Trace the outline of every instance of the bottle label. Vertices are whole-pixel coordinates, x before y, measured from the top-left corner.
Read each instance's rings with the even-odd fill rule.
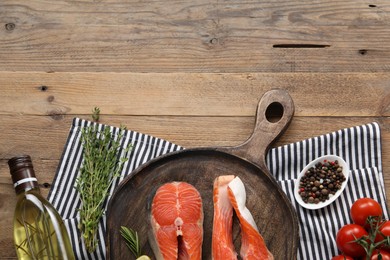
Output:
[[[17,186],[27,182],[37,182],[37,178],[33,177],[27,177],[29,178],[25,178],[20,180],[15,183],[14,184],[14,188],[18,187]]]

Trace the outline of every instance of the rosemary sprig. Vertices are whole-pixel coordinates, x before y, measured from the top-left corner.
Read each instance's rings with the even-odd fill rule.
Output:
[[[121,236],[125,239],[126,243],[127,246],[136,258],[140,257],[142,255],[141,250],[140,244],[139,242],[138,233],[132,229],[124,226],[121,226],[120,232]]]
[[[106,126],[103,130],[99,130],[96,124],[92,124],[82,129],[81,136],[83,147],[83,164],[80,170],[79,175],[76,180],[76,184],[75,188],[80,193],[81,205],[79,209],[80,221],[78,227],[82,234],[86,248],[89,252],[93,252],[96,248],[98,242],[96,236],[101,218],[105,212],[104,203],[109,193],[111,185],[120,174],[126,161],[131,149],[131,145],[122,150],[121,145],[125,129],[121,127],[118,134],[111,133],[110,128]],[[95,111],[101,112],[95,108]]]

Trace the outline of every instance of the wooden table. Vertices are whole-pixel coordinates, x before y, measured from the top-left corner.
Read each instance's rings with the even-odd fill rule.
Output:
[[[160,137],[186,147],[237,145],[246,140],[252,132],[257,102],[264,92],[273,88],[285,88],[295,101],[295,116],[291,125],[275,145],[282,145],[344,128],[376,121],[382,129],[383,165],[387,195],[390,190],[390,4],[386,0],[370,1],[353,0],[341,1],[203,1],[118,1],[114,0],[52,1],[2,0],[0,6],[0,259],[15,259],[15,253],[12,241],[12,220],[16,199],[7,164],[7,159],[22,153],[32,156],[43,194],[47,195],[63,150],[72,119],[78,117],[89,119],[93,107],[98,106],[102,110],[101,122],[118,126],[123,123],[130,129]]]

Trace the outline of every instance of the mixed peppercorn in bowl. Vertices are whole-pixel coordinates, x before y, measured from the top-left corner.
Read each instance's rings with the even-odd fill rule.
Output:
[[[302,206],[308,209],[318,209],[327,206],[338,198],[345,188],[347,184],[349,176],[349,166],[341,157],[334,155],[325,155],[310,162],[300,173],[295,183],[294,195],[298,203]]]

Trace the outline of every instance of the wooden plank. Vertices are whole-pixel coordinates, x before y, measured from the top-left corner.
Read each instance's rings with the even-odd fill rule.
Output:
[[[390,6],[387,0],[379,0],[372,4],[362,0],[310,2],[304,1],[210,1],[172,1],[170,5],[163,1],[74,1],[70,3],[64,0],[56,1],[47,0],[39,1],[3,0],[0,4],[0,45],[0,71],[32,71],[61,72],[65,71],[166,72],[364,72],[389,72],[388,57],[390,53],[389,14]]]
[[[208,116],[250,116],[254,115],[258,100],[268,90],[272,88],[285,88],[293,98],[296,109],[295,116],[390,116],[390,73],[384,73],[259,73],[207,73],[203,74],[191,73],[52,73],[24,72],[0,72],[0,86],[2,86],[0,100],[0,114],[6,114],[51,115],[54,119],[58,119],[65,114],[90,114],[93,107],[99,106],[103,114],[112,115],[143,115]]]
[[[184,147],[236,146],[242,143],[251,135],[254,124],[254,115],[250,117],[161,117],[119,116],[102,116],[102,123],[117,126],[124,124],[131,130],[140,132],[168,140]],[[16,155],[26,153],[32,156],[37,160],[59,160],[62,153],[73,117],[67,116],[60,120],[54,120],[50,117],[34,116],[0,116],[0,131],[2,135],[0,142],[0,160],[6,160]],[[384,168],[390,172],[390,165],[386,165],[390,160],[390,118],[362,117],[295,117],[287,130],[273,146],[279,146],[341,129],[377,121],[382,129],[382,139]],[[2,167],[0,177],[8,176],[8,169]],[[5,182],[10,182],[8,177]]]
[[[225,146],[239,145],[249,137],[253,129],[255,119],[254,114],[250,117],[198,117],[176,116],[161,117],[151,116],[123,116],[105,115],[101,117],[101,123],[117,126],[124,125],[131,130],[155,136],[175,143],[184,147]],[[63,116],[59,121],[47,116],[1,116],[0,118],[0,132],[2,133],[0,141],[0,159],[6,159],[20,153],[27,153],[42,159],[51,160],[60,158],[73,118],[79,117],[87,120],[91,118],[80,115]],[[345,128],[377,121],[381,126],[384,136],[390,134],[390,118],[366,117],[294,117],[293,121],[283,136],[278,140],[277,145],[290,143]]]

